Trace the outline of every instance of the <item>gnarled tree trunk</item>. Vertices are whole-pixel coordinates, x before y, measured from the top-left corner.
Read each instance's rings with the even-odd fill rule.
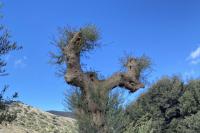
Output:
[[[145,86],[139,81],[139,77],[137,75],[137,63],[135,58],[129,58],[125,64],[127,72],[119,72],[115,73],[110,77],[106,79],[103,80],[98,78],[97,74],[94,72],[84,72],[81,67],[80,60],[80,56],[84,43],[84,39],[82,34],[81,31],[78,31],[74,33],[72,38],[68,41],[68,44],[64,47],[63,52],[65,57],[65,61],[67,66],[67,70],[65,75],[65,79],[68,84],[75,86],[80,88],[83,96],[87,104],[88,110],[92,115],[93,124],[100,129],[104,129],[104,120],[105,120],[103,112],[97,103],[92,99],[92,94],[90,93],[99,93],[99,98],[102,98],[106,96],[109,92],[110,91],[116,87],[122,87],[132,92],[134,92],[140,88],[142,88]]]
[[[100,79],[96,72],[92,71],[86,72],[82,69],[80,61],[81,56],[83,52],[88,50],[93,49],[93,44],[88,43],[88,40],[92,42],[96,41],[96,32],[87,27],[87,28],[74,31],[70,31],[64,32],[67,37],[66,41],[61,39],[60,44],[58,45],[61,51],[62,55],[58,57],[57,61],[58,65],[61,62],[65,62],[67,67],[65,75],[65,81],[69,84],[76,87],[80,88],[82,100],[86,103],[87,110],[91,115],[92,119],[92,123],[94,127],[98,127],[96,128],[102,130],[98,132],[102,132],[106,133],[105,122],[105,111],[101,109],[104,105],[105,99],[108,94],[112,90],[117,87],[121,87],[130,91],[130,92],[134,92],[141,88],[145,87],[140,81],[140,77],[142,70],[149,65],[149,63],[141,65],[143,62],[137,58],[132,57],[128,57],[123,64],[126,69],[122,72],[117,72],[112,75],[106,79]],[[81,114],[84,113],[84,109],[80,108],[77,113]],[[102,100],[102,103],[98,103],[94,98],[94,96],[99,99]]]

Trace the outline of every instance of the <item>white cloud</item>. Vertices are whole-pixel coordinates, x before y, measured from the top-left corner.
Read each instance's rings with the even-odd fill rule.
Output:
[[[194,65],[196,65],[200,63],[200,59],[195,59],[197,60],[192,60],[190,63]]]
[[[194,65],[196,65],[200,63],[200,45],[198,48],[191,52],[189,57],[186,59],[189,60],[190,63]]]
[[[21,57],[23,58],[17,59],[14,61],[14,66],[17,67],[23,68],[26,67],[27,64],[25,63],[27,59],[27,57],[25,56]]]
[[[200,48],[199,46],[196,50],[192,51],[191,55],[190,53],[190,58],[192,59],[196,59],[200,57]]]

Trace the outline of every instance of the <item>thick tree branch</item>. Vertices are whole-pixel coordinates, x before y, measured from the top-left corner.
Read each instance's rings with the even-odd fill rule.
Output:
[[[80,59],[81,53],[84,46],[85,41],[83,36],[81,32],[76,32],[73,37],[65,47],[63,50],[63,54],[64,53],[67,67],[67,71],[65,75],[65,79],[67,83],[81,88],[84,89],[86,89],[89,83],[91,84],[92,83],[98,82],[97,74],[94,72],[83,72],[82,67],[81,69]]]
[[[141,68],[143,67],[139,66],[142,64],[138,64],[138,59],[131,57],[127,58],[127,59],[124,64],[123,64],[127,71],[123,72],[119,72],[114,74],[109,78],[105,80],[99,80],[97,74],[94,72],[83,72],[80,62],[80,57],[84,49],[88,47],[85,46],[87,42],[84,35],[82,34],[81,30],[77,32],[72,33],[73,37],[69,40],[67,45],[63,48],[63,52],[65,60],[67,67],[67,71],[65,75],[65,79],[67,83],[81,88],[86,92],[88,88],[92,86],[94,88],[99,85],[101,86],[104,91],[108,91],[111,90],[116,87],[122,87],[133,92],[134,92],[140,88],[142,88],[145,86],[140,82]]]
[[[81,34],[80,32],[76,32],[73,37],[69,42],[64,49],[64,54],[66,59],[67,71],[65,75],[65,78],[66,82],[72,85],[82,88],[84,87],[84,81],[86,76],[85,75],[81,67],[80,60],[80,56],[81,48],[83,44],[81,39]]]
[[[135,79],[135,77],[133,77],[127,73],[117,73],[115,74],[109,78],[107,80],[103,81],[104,87],[106,90],[111,90],[117,87],[122,87],[132,92],[134,92],[138,90],[140,88],[144,88],[144,84],[139,81],[140,80]]]
[[[133,92],[137,91],[140,88],[144,88],[144,84],[139,81],[138,72],[137,63],[135,59],[133,58],[129,58],[131,59],[128,59],[125,65],[125,66],[127,70],[126,72],[122,72],[113,74],[111,77],[106,80],[103,81],[104,87],[107,90],[111,90],[115,88],[116,87],[122,87]]]

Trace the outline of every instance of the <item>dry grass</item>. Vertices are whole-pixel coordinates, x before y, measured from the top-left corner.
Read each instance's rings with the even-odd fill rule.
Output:
[[[13,123],[9,124],[6,125],[8,126],[2,125],[0,127],[0,133],[44,133],[76,133],[75,126],[75,120],[71,118],[56,116],[57,115],[53,115],[47,112],[44,112],[40,110],[24,104],[20,103],[14,103],[10,105],[10,111],[14,111],[17,112],[17,118]]]

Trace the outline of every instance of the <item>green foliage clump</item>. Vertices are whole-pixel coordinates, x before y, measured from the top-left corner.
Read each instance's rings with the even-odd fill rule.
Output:
[[[151,60],[148,56],[144,55],[140,57],[135,57],[131,55],[127,54],[129,55],[126,55],[120,59],[120,64],[122,64],[122,67],[125,69],[127,69],[127,64],[129,61],[134,59],[136,64],[134,65],[136,65],[134,71],[135,69],[136,77],[136,78],[145,81],[145,80],[147,76],[148,75],[144,75],[149,73],[146,73],[150,70],[151,70],[152,61]]]
[[[6,29],[5,30],[4,26],[0,26],[0,76],[4,76],[8,74],[4,72],[6,72],[5,67],[7,64],[4,59],[4,56],[9,53],[9,52],[14,50],[21,49],[21,47],[18,47],[15,41],[14,44],[11,40],[10,42],[10,36]]]
[[[100,39],[100,34],[96,26],[94,25],[86,25],[86,26],[80,29],[80,31],[83,37],[83,42],[84,44],[82,48],[82,52],[87,52],[92,50],[100,44],[96,42]]]
[[[72,39],[76,33],[80,32],[82,36],[82,42],[83,44],[81,48],[80,54],[83,55],[83,53],[88,52],[95,49],[98,45],[99,46],[98,40],[100,39],[100,35],[96,26],[94,25],[87,25],[79,29],[69,27],[59,28],[59,37],[58,35],[57,39],[53,40],[53,44],[55,44],[56,48],[57,46],[59,51],[58,51],[54,53],[52,51],[50,54],[53,60],[53,63],[58,65],[62,65],[65,61],[65,58],[63,53],[64,51],[64,49],[69,43]]]
[[[8,88],[8,86],[5,86],[1,92],[0,95],[0,124],[8,122],[11,122],[16,119],[17,115],[16,112],[13,112],[9,111],[9,105],[13,100],[14,99],[18,97],[18,94],[16,93],[10,98],[12,99],[6,99],[5,100],[4,95]]]
[[[67,102],[68,105],[70,105],[70,109],[75,113],[76,118],[78,127],[78,131],[81,133],[104,133],[102,132],[109,133],[123,133],[125,132],[125,128],[130,122],[129,116],[127,115],[126,114],[124,109],[121,103],[122,103],[118,93],[112,93],[108,95],[105,95],[105,97],[99,97],[98,92],[94,92],[91,96],[93,100],[97,103],[99,108],[104,116],[103,119],[104,124],[103,127],[98,127],[93,124],[93,119],[92,114],[88,109],[88,105],[86,101],[82,96],[80,91],[76,90],[76,91],[71,94],[72,95],[65,97],[68,99],[64,102]]]
[[[148,114],[148,119],[143,123],[147,123],[151,122],[151,131],[157,133],[187,133],[200,132],[200,131],[197,125],[199,124],[198,121],[200,119],[199,115],[200,107],[200,97],[199,99],[200,91],[200,80],[193,80],[189,81],[186,85],[180,78],[176,77],[168,78],[170,77],[165,77],[160,80],[153,85],[146,94],[142,95],[139,99],[127,108],[127,111],[130,116],[131,120],[133,121],[132,125],[131,125],[133,129],[138,129],[138,123],[144,122],[142,118]],[[142,124],[139,128],[143,127],[146,124]],[[139,133],[139,130],[135,132]]]
[[[190,115],[192,116],[187,116],[182,120],[179,122],[176,128],[177,132],[182,133],[195,133],[200,132],[200,125],[199,127],[200,123],[200,111],[195,114]]]
[[[152,124],[152,119],[150,118],[148,112],[147,114],[143,116],[139,119],[137,124],[133,127],[133,122],[130,123],[126,128],[125,133],[153,133]]]
[[[150,70],[151,62],[150,58],[148,56],[142,55],[144,56],[138,57],[136,58],[137,68],[136,66],[137,70],[136,72],[137,76],[135,77],[140,78],[145,78],[145,75],[140,75],[145,73],[144,72],[147,70]]]

